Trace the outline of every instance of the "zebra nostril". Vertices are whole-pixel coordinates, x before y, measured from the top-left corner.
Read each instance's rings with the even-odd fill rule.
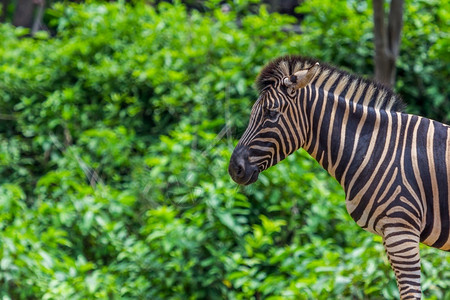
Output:
[[[245,170],[243,165],[242,164],[238,164],[236,172],[236,174],[238,177],[242,177],[245,173]]]
[[[236,183],[241,184],[246,184],[251,176],[252,176],[253,166],[249,163],[248,158],[248,151],[247,147],[241,146],[237,146],[233,152],[229,162],[228,172],[231,177]]]

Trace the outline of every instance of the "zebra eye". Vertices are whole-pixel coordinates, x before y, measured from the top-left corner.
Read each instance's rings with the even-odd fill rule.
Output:
[[[288,95],[292,97],[296,95],[297,94],[297,90],[291,87],[288,87],[287,90]]]
[[[268,119],[273,120],[278,116],[279,112],[274,110],[269,110],[271,109],[264,108],[264,117]]]

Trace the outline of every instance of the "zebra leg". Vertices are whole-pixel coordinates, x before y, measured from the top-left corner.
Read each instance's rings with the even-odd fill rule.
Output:
[[[419,234],[406,230],[403,228],[393,227],[395,228],[390,228],[384,232],[383,240],[383,244],[387,253],[388,259],[395,274],[401,299],[421,299],[421,292],[420,279],[421,273],[420,264],[419,241]]]

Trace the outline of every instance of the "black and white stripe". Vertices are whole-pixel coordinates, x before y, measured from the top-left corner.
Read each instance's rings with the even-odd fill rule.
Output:
[[[261,94],[253,107],[248,127],[238,144],[238,148],[244,149],[249,165],[255,165],[261,171],[277,163],[302,146],[334,177],[339,181],[346,193],[347,210],[359,226],[382,237],[388,257],[396,276],[401,299],[421,299],[419,242],[450,252],[450,126],[423,117],[402,113],[403,105],[399,97],[390,90],[378,84],[322,64],[308,85],[296,90],[282,83],[293,74],[312,67],[317,61],[300,57],[282,57],[273,61],[262,70],[257,82]],[[230,174],[238,182],[233,172],[233,162],[240,156],[234,153],[230,165]]]

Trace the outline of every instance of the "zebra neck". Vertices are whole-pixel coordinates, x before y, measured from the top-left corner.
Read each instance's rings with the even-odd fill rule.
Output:
[[[311,91],[311,97],[307,100],[306,110],[309,126],[304,148],[309,154],[319,162],[319,164],[345,188],[346,175],[353,172],[353,165],[356,169],[359,161],[361,162],[365,154],[363,151],[357,151],[373,142],[372,137],[375,128],[379,128],[380,114],[380,110],[351,101],[351,99],[342,96],[342,91],[336,89],[332,91],[325,86],[324,88],[317,88],[313,87]],[[361,97],[374,95],[357,95]]]

